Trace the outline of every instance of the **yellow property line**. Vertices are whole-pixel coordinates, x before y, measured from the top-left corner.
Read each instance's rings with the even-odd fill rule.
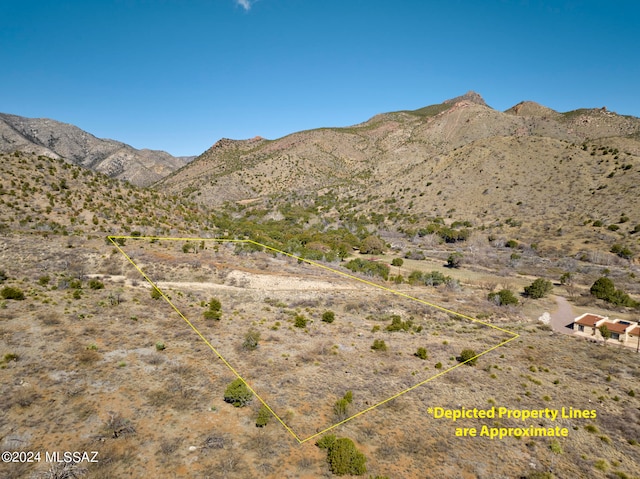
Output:
[[[378,284],[332,268],[327,266],[248,239],[189,238],[182,238],[147,236],[108,236],[109,240],[149,283],[200,338],[247,387],[267,409],[296,440],[300,444],[304,443],[321,435],[376,408],[401,396],[439,377],[504,345],[521,335],[443,307],[386,287]],[[443,371],[361,411],[306,438],[302,439],[275,413],[267,403],[184,315],[158,287],[123,250],[117,242],[116,239],[153,240],[194,242],[211,241],[221,243],[249,243],[318,267],[339,275],[343,276],[434,308],[511,335],[512,337],[478,354]]]

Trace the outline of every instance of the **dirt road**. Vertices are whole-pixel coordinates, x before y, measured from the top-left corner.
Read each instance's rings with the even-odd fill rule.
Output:
[[[557,309],[551,313],[551,317],[550,324],[553,330],[565,334],[571,334],[574,332],[571,328],[575,316],[573,308],[566,298],[560,296],[556,296]]]

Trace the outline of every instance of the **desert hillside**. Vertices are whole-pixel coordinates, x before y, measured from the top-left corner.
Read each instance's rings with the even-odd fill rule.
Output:
[[[48,119],[35,119],[0,113],[0,152],[11,153],[17,151],[27,152],[54,158],[60,158],[70,162],[140,186],[147,186],[162,178],[190,161],[191,157],[177,158],[165,152],[145,149],[139,150],[118,141],[107,139],[100,139],[75,126]]]

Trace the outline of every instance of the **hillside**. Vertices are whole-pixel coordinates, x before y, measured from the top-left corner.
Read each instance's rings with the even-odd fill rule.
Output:
[[[145,188],[138,187],[63,161],[29,153],[16,152],[0,154],[0,232],[7,234],[59,235],[64,236],[122,234],[135,231],[148,235],[171,234],[177,231],[194,234],[203,232],[206,228],[206,210],[201,206],[166,196]]]
[[[150,185],[187,163],[191,157],[177,158],[165,152],[145,149],[139,150],[118,141],[107,139],[100,139],[75,126],[48,119],[35,119],[0,113],[0,152],[24,151],[53,158],[61,158],[67,161],[140,186]]]
[[[194,161],[157,183],[154,188],[209,205],[223,205],[227,200],[270,210],[291,204],[321,207],[323,221],[338,221],[346,215],[362,216],[382,230],[417,231],[439,216],[450,221],[471,221],[474,227],[500,234],[507,219],[511,224],[508,233],[527,243],[564,249],[565,253],[577,253],[588,241],[606,247],[640,223],[637,201],[640,194],[640,119],[618,115],[601,108],[559,113],[532,102],[523,102],[504,112],[493,110],[476,94],[471,92],[461,97],[414,111],[402,111],[377,115],[364,123],[346,128],[325,128],[300,132],[275,140],[221,140]],[[621,223],[617,231],[606,230],[607,226]],[[604,227],[590,228],[594,222]]]

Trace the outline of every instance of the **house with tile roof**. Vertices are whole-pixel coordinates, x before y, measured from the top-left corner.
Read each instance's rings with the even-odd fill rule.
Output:
[[[588,338],[597,341],[604,341],[600,328],[604,326],[611,332],[609,341],[616,341],[622,345],[639,348],[640,344],[640,326],[638,322],[619,319],[610,320],[608,317],[596,314],[589,313],[585,313],[574,320],[573,326],[574,334]]]

